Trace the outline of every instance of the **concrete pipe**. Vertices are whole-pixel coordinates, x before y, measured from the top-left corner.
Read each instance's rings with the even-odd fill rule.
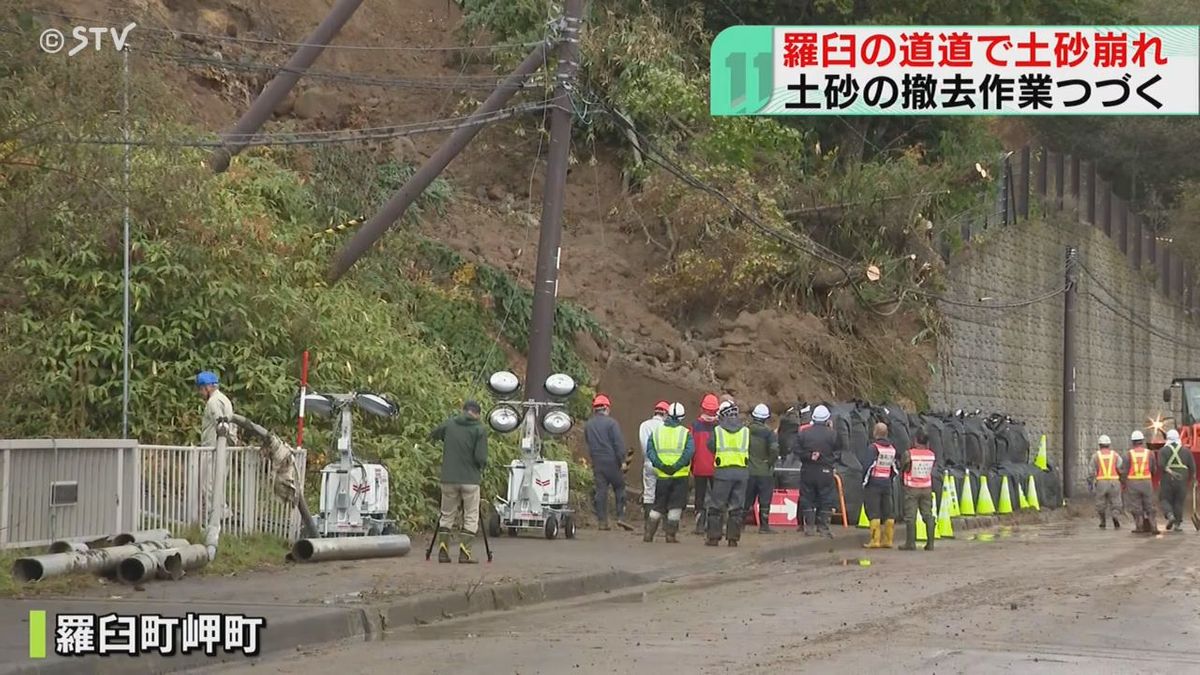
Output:
[[[170,539],[171,535],[170,531],[166,529],[155,529],[153,530],[135,531],[116,535],[111,538],[112,544],[118,546]]]
[[[168,539],[158,541],[77,552],[58,553],[17,559],[13,564],[12,575],[17,582],[29,582],[76,572],[89,572],[101,574],[115,572],[121,561],[135,554],[145,551],[155,551],[190,546],[189,541],[182,539]]]
[[[120,562],[117,568],[117,575],[119,580],[128,584],[139,584],[150,580],[161,573],[168,578],[179,579],[182,575],[182,567],[179,549],[167,549],[151,552],[143,551],[126,558]]]
[[[194,544],[179,549],[180,563],[179,578],[182,578],[186,573],[201,569],[207,565],[210,561],[206,545]]]
[[[53,554],[77,552],[85,552],[89,550],[87,543],[66,540],[52,542],[49,548],[49,553]]]
[[[317,539],[300,539],[294,545],[292,551],[293,559],[303,562],[312,562],[390,557],[400,557],[409,553],[411,545],[408,535],[379,536],[346,537]]]

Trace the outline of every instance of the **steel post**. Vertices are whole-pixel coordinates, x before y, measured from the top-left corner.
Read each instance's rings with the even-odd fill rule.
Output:
[[[1078,252],[1075,247],[1066,247],[1066,265],[1063,330],[1063,398],[1062,402],[1063,494],[1065,499],[1070,499],[1073,493],[1074,473],[1078,443],[1076,432],[1076,391],[1075,337],[1077,313],[1077,262]]]

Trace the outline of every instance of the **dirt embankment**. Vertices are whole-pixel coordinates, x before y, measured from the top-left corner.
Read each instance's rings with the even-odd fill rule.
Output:
[[[722,390],[748,402],[766,401],[776,407],[799,398],[846,398],[861,394],[872,374],[855,364],[866,348],[894,359],[905,376],[925,380],[927,355],[908,344],[917,331],[910,317],[877,322],[859,339],[838,335],[816,316],[775,309],[707,319],[690,325],[676,325],[660,316],[647,279],[663,263],[662,253],[649,243],[622,187],[619,165],[611,150],[576,141],[570,170],[561,261],[560,295],[589,309],[616,339],[605,346],[583,336],[577,342],[605,391],[636,418],[658,397],[681,398],[693,409],[703,391]],[[537,133],[517,133],[515,125],[502,123],[485,129],[448,171],[459,195],[444,217],[429,216],[422,226],[424,231],[471,257],[509,270],[527,282],[532,279],[547,141]],[[65,14],[116,21],[133,17],[143,28],[220,35],[228,39],[180,34],[172,38],[174,51],[279,64],[287,60],[289,48],[245,40],[302,41],[330,8],[325,0],[60,0],[45,4]],[[456,7],[445,0],[364,3],[334,43],[406,49],[328,49],[316,63],[320,70],[389,77],[454,79],[492,73],[486,64],[463,65],[448,51],[410,49],[455,47],[461,18]],[[309,128],[339,128],[411,123],[461,114],[474,106],[455,90],[424,91],[304,79],[275,114]],[[168,59],[146,57],[190,104],[195,124],[213,132],[228,128],[265,83],[267,75],[185,65]],[[435,134],[388,141],[379,149],[401,160],[421,163],[445,137]],[[481,100],[488,92],[475,89],[466,93]]]

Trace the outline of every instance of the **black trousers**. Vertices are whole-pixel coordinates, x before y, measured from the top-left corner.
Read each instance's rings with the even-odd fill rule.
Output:
[[[818,515],[827,515],[831,513],[836,502],[836,486],[832,469],[823,469],[816,468],[802,472],[801,503],[801,509],[805,511],[816,511]]]
[[[668,516],[674,513],[675,517],[670,519],[677,520],[686,506],[688,494],[688,481],[686,477],[678,478],[666,478],[658,477],[656,481],[653,511]]]
[[[765,523],[769,515],[774,483],[773,476],[755,476],[751,475],[748,481],[744,508],[748,513],[756,500],[758,505],[760,524]]]
[[[864,503],[868,520],[894,520],[894,493],[891,486],[880,486],[868,484],[864,490]]]
[[[695,499],[694,503],[697,516],[705,512],[707,494],[712,485],[713,477],[709,476],[693,476],[694,492]]]

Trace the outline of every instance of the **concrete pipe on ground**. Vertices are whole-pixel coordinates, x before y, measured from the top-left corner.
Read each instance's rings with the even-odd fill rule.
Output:
[[[49,553],[53,554],[77,552],[85,552],[89,550],[89,546],[85,543],[76,541],[60,540],[52,543],[49,547]]]
[[[137,531],[119,534],[112,537],[112,543],[117,546],[166,540],[171,537],[170,531],[166,529],[156,529],[152,530]]]
[[[406,535],[389,535],[387,536],[369,536],[316,539],[300,539],[294,545],[292,551],[293,559],[303,562],[312,562],[390,557],[400,557],[409,553],[411,546],[410,538]]]
[[[179,549],[174,548],[156,551],[142,551],[126,558],[120,562],[117,568],[117,575],[119,580],[128,584],[139,584],[150,580],[160,574],[169,578],[177,579],[182,577],[182,565]]]
[[[182,539],[168,539],[157,541],[78,552],[58,553],[20,558],[13,563],[12,576],[17,582],[30,582],[74,572],[89,572],[102,574],[115,572],[121,561],[131,556],[144,551],[155,551],[190,546],[189,541]]]

